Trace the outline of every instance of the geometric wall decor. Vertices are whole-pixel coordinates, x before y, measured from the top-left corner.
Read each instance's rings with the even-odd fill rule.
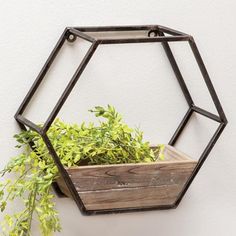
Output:
[[[158,25],[143,25],[139,26],[117,26],[95,27],[67,27],[62,34],[55,47],[51,53],[35,81],[15,114],[15,118],[23,130],[29,128],[40,134],[46,145],[59,170],[64,185],[67,189],[70,196],[74,199],[82,213],[87,214],[93,214],[144,210],[163,209],[168,209],[177,207],[197,174],[227,124],[227,120],[202,58],[193,37],[189,35],[170,28]],[[171,138],[168,144],[171,150],[180,136],[193,113],[197,113],[210,119],[220,124],[199,158],[184,184],[171,203],[164,204],[158,204],[129,207],[125,206],[116,208],[107,206],[103,209],[97,203],[97,209],[90,208],[82,198],[83,194],[78,192],[69,172],[63,166],[47,134],[47,132],[81,75],[98,47],[103,44],[130,44],[134,43],[161,43],[173,70],[176,78],[187,102],[188,106],[188,110]],[[92,43],[82,61],[78,66],[73,76],[67,85],[58,101],[42,127],[37,125],[28,119],[24,117],[24,112],[29,103],[43,80],[46,74],[61,48],[66,40],[71,43],[75,41],[77,37]],[[169,42],[178,42],[183,41],[189,44],[211,97],[218,113],[214,114],[195,105],[190,93],[179,68],[169,45]],[[142,33],[142,37],[135,36],[135,32]],[[54,184],[55,189],[60,193],[58,185]]]

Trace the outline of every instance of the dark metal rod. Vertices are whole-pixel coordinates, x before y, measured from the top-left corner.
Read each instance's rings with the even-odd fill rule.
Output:
[[[189,37],[189,35],[180,31],[172,29],[172,28],[167,27],[160,25],[158,25],[158,28],[163,32],[174,35],[188,35]]]
[[[21,130],[26,131],[27,131],[27,129],[25,125],[26,125],[33,130],[39,133],[42,131],[34,129],[35,124],[34,124],[30,121],[26,119],[20,115],[18,115],[19,120],[18,121],[16,117],[16,120],[17,122],[21,129]],[[64,195],[61,191],[56,183],[52,183],[52,186],[55,192],[58,197],[64,197]],[[32,140],[31,142],[30,140],[29,145],[34,152],[35,150],[35,144]],[[37,151],[36,153],[35,151],[36,155],[38,155]]]
[[[161,42],[179,41],[187,41],[189,40],[189,36],[159,36],[161,37],[156,37],[138,38],[125,38],[113,39],[115,38],[109,39],[100,39],[98,40],[100,44],[116,44],[133,43],[144,43]]]
[[[78,37],[93,43],[95,40],[96,42],[96,39],[78,30],[74,28],[70,28],[69,31],[71,33],[77,36]]]
[[[189,108],[181,122],[175,132],[168,144],[172,146],[174,146],[179,137],[184,129],[190,118],[193,112],[194,111],[190,108]]]
[[[64,43],[66,38],[67,30],[66,28],[63,33],[59,39],[56,45],[52,51],[46,62],[40,72],[30,89],[27,94],[20,106],[15,115],[16,116],[23,113],[26,107],[29,103],[34,94],[41,83],[45,75],[49,69],[54,60]]]
[[[40,134],[42,130],[41,129],[41,128],[26,118],[21,115],[17,115],[16,118],[17,121],[27,126],[33,130]]]
[[[19,126],[22,131],[26,131],[27,129],[25,125],[21,122],[16,119],[16,116],[15,119],[17,122]]]
[[[160,210],[164,210],[175,209],[176,207],[175,203],[170,205],[166,205],[154,206],[147,207],[123,208],[110,209],[100,210],[86,210],[85,212],[81,212],[85,215],[93,215],[106,214],[123,213],[135,212],[146,211]]]
[[[65,89],[63,93],[59,99],[53,110],[49,116],[43,127],[43,132],[47,132],[47,131],[57,115],[61,108],[65,102],[67,98],[71,92],[79,78],[95,51],[98,45],[98,43],[96,42],[94,42],[89,49],[84,58],[77,69],[72,78]]]
[[[192,107],[193,111],[194,111],[202,115],[211,119],[220,123],[222,123],[222,121],[220,117],[216,115],[201,108],[196,106],[194,106]]]
[[[189,187],[197,174],[205,161],[207,158],[210,152],[214,146],[216,142],[220,136],[226,125],[225,123],[221,123],[218,127],[216,131],[205,149],[200,157],[196,167],[195,168],[192,174],[189,179],[186,183],[176,202],[176,205],[178,205],[184,196]]]
[[[189,106],[190,107],[192,107],[194,103],[191,96],[189,91],[187,87],[183,77],[181,73],[179,68],[175,59],[168,43],[167,42],[163,42],[162,45],[164,49],[170,63],[173,70],[178,81],[182,91]],[[159,36],[160,34],[163,38],[164,37],[164,33],[163,32],[159,32]]]
[[[205,66],[199,51],[193,38],[192,37],[190,41],[189,39],[189,43],[192,50],[195,58],[197,62],[201,72],[206,84],[211,96],[217,110],[219,115],[225,124],[226,122],[227,124],[227,120],[220,102],[215,90],[211,81],[208,73]]]
[[[95,26],[79,27],[80,26],[75,27],[71,27],[84,32],[101,32],[122,31],[141,31],[150,30],[159,26],[157,25],[134,25],[136,26],[131,25],[127,25],[125,26],[98,26],[100,27]]]
[[[69,190],[71,194],[77,205],[81,211],[86,211],[86,210],[82,201],[79,196],[75,187],[69,175],[62,164],[59,157],[58,156],[51,143],[51,142],[46,134],[43,134],[42,137],[47,147],[49,152],[53,159],[56,165],[61,176]]]
[[[159,25],[144,25],[130,26],[126,25],[128,26],[113,26],[95,27],[71,27],[77,29],[84,32],[91,32],[116,31],[141,31],[150,30],[158,28],[162,31],[173,35],[187,35],[187,34],[171,28]]]

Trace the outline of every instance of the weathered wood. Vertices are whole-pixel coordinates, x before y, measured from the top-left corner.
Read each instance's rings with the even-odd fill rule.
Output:
[[[172,147],[167,145],[164,152],[165,156],[165,160],[152,163],[122,164],[112,165],[83,166],[71,168],[66,168],[85,206],[89,210],[107,209],[116,208],[139,207],[150,206],[169,205],[173,204],[184,185],[195,167],[197,162],[193,160],[188,156]],[[63,181],[59,179],[58,184],[63,192],[67,195],[70,196],[69,192]]]
[[[180,185],[174,185],[168,186],[162,185],[164,186],[141,187],[137,188],[121,189],[116,189],[96,191],[92,191],[80,192],[80,196],[85,205],[87,210],[95,210],[121,208],[149,207],[159,205],[159,206],[164,205],[170,205],[174,203],[176,199],[177,195],[181,189]]]
[[[72,180],[78,191],[84,191],[101,190],[122,188],[139,187],[150,186],[163,185],[180,184],[186,180],[186,175],[189,176],[193,167],[195,164],[191,161],[186,161],[183,163],[176,161],[174,162],[163,162],[158,164],[154,164],[130,165],[129,164],[120,166],[105,166],[98,168],[82,168],[78,170],[68,170]]]

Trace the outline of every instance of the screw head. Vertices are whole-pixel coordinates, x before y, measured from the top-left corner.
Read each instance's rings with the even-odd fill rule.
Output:
[[[70,33],[67,38],[67,41],[72,43],[73,42],[76,40],[76,36],[74,34]]]

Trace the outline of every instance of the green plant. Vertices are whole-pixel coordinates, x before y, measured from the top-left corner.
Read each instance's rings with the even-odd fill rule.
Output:
[[[51,157],[40,135],[30,129],[14,136],[18,143],[17,148],[23,148],[23,152],[18,157],[12,158],[1,173],[3,177],[6,173],[13,172],[18,176],[16,180],[7,179],[0,184],[0,198],[1,202],[0,207],[1,211],[4,211],[8,202],[20,198],[23,202],[24,206],[22,210],[12,215],[6,214],[2,226],[3,235],[18,236],[25,236],[31,235],[31,225],[35,215],[38,218],[42,235],[47,236],[52,235],[52,233],[61,230],[60,223],[53,199],[54,195],[51,192],[51,185],[59,176],[58,170]],[[164,145],[159,145],[155,149],[151,149],[148,142],[144,142],[142,132],[137,129],[131,129],[123,122],[121,117],[112,106],[108,105],[107,109],[99,106],[90,111],[98,117],[102,118],[97,126],[93,123],[77,125],[78,124],[68,124],[56,119],[47,134],[53,145],[63,165],[67,167],[83,165],[116,164],[127,163],[151,162],[163,158],[162,150]],[[33,143],[33,151],[29,147],[29,143]]]

